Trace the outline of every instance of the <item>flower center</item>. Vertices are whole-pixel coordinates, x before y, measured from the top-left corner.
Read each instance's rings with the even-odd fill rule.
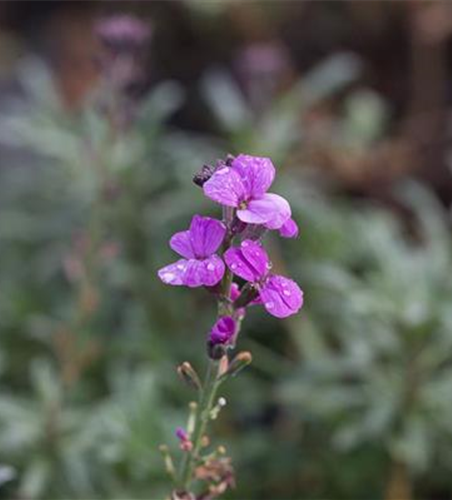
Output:
[[[238,206],[238,209],[243,210],[245,210],[247,207],[247,201],[245,200],[243,201],[241,201]]]

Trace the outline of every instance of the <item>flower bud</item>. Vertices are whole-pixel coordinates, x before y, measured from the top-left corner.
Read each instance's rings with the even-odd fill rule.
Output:
[[[243,369],[247,366],[252,362],[252,356],[250,352],[246,351],[241,351],[243,352],[238,353],[235,357],[231,362],[228,370],[223,377],[235,376]]]
[[[190,363],[184,362],[177,368],[177,372],[181,379],[189,386],[198,390],[202,388],[201,382],[196,372],[193,368]]]
[[[190,436],[183,428],[179,427],[176,430],[175,434],[178,439],[179,439],[180,445],[181,450],[184,451],[188,452],[192,450],[193,448],[193,444],[191,440],[190,441]]]
[[[165,465],[165,469],[168,474],[172,477],[174,478],[175,476],[175,469],[174,464],[167,445],[163,445],[158,446],[161,453],[162,453]]]
[[[231,316],[224,316],[217,320],[209,334],[207,345],[209,357],[216,360],[221,359],[224,355],[228,347],[236,332],[236,322]]]

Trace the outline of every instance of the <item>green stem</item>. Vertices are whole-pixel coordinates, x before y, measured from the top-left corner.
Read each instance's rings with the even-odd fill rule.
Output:
[[[206,376],[200,396],[195,418],[195,426],[191,440],[193,444],[193,449],[189,452],[185,452],[181,465],[179,479],[179,488],[185,492],[189,492],[193,479],[193,474],[196,463],[199,459],[199,454],[202,444],[202,439],[205,434],[206,430],[215,401],[215,397],[220,383],[220,378],[218,372],[219,364],[218,360],[209,359],[208,367]],[[230,270],[226,269],[220,288],[218,300],[218,316],[233,315],[233,306],[230,300],[230,293],[233,280],[233,276]],[[223,218],[228,228],[227,234],[223,242],[222,249],[223,253],[231,247],[234,236],[230,229],[234,215],[234,211],[226,207],[223,214]]]
[[[209,363],[206,376],[197,411],[195,421],[195,427],[192,439],[193,447],[191,451],[187,452],[182,463],[180,478],[180,486],[183,491],[189,491],[193,478],[193,469],[198,459],[203,437],[205,433],[210,416],[215,400],[215,396],[219,385],[218,374],[218,361],[210,360]]]

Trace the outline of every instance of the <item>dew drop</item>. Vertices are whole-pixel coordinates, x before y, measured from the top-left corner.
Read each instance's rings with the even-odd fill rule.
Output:
[[[215,265],[213,263],[209,263],[207,266],[207,270],[212,271],[215,269]]]
[[[266,308],[271,309],[274,307],[274,302],[270,301],[268,302],[266,302],[265,305]]]
[[[290,296],[291,294],[292,293],[288,290],[284,290],[283,293],[285,296]]]
[[[171,273],[168,272],[168,273],[163,274],[162,277],[164,281],[169,282],[173,281],[176,277],[175,274]]]
[[[232,265],[231,263],[231,269],[233,269],[233,270],[237,268],[237,264],[233,263]]]
[[[243,241],[241,245],[242,247],[246,247],[250,244],[246,241]]]
[[[178,264],[177,267],[178,269],[182,270],[186,269],[185,268],[184,264]]]

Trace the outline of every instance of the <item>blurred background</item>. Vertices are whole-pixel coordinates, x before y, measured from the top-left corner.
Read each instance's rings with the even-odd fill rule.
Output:
[[[268,240],[277,271],[294,277],[305,291],[305,307],[298,316],[279,322],[257,307],[248,313],[238,347],[253,351],[254,364],[224,389],[228,404],[214,428],[219,443],[225,442],[236,467],[237,487],[226,495],[232,499],[450,499],[452,494],[452,239],[449,216],[452,197],[452,4],[446,1],[217,1],[175,0],[144,2],[1,1],[0,14],[0,499],[163,498],[169,488],[158,446],[165,441],[177,453],[175,427],[184,423],[189,396],[174,372],[178,363],[189,359],[201,372],[205,359],[205,336],[216,312],[202,291],[171,289],[158,282],[155,270],[174,259],[167,243],[173,232],[186,227],[194,211],[220,215],[190,180],[203,164],[240,152],[271,157],[278,170],[277,191],[289,199],[301,230],[298,240]],[[137,15],[145,27],[124,38],[98,24],[111,15]]]

